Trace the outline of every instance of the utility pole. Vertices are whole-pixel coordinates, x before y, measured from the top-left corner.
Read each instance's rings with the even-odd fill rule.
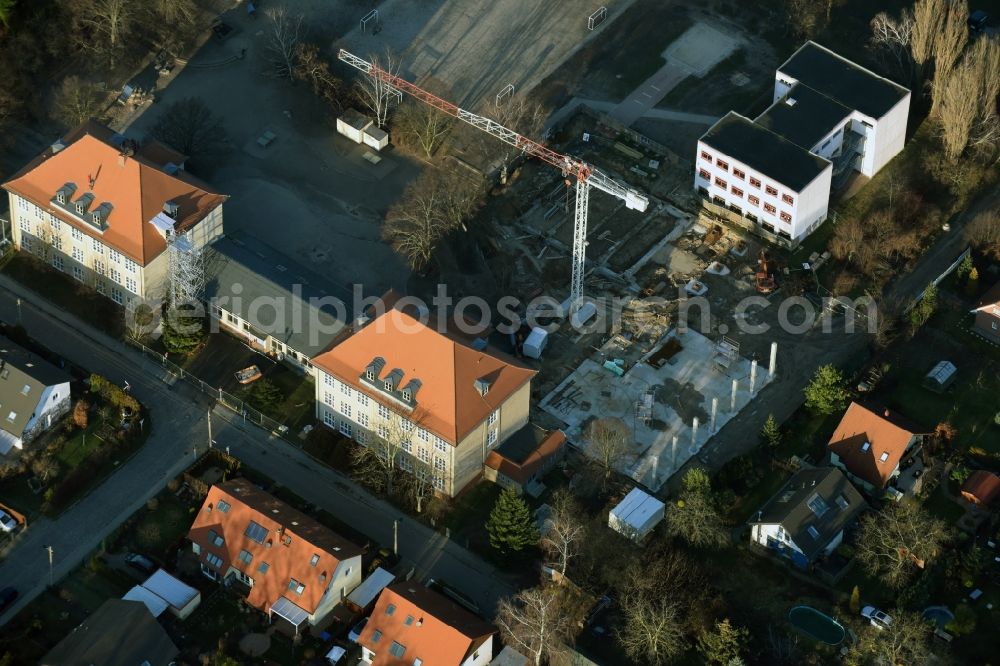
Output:
[[[207,411],[208,440],[208,447],[210,450],[213,446],[212,423],[212,411],[210,407]]]
[[[395,518],[393,525],[393,537],[394,545],[393,549],[394,555],[398,555],[398,528],[399,520]]]
[[[50,544],[42,547],[48,552],[49,572],[49,585],[50,589],[54,584],[53,565],[53,548]]]
[[[21,298],[18,297],[16,300],[17,312],[17,322],[19,327],[23,326],[22,321],[22,316],[21,307],[22,303]]]

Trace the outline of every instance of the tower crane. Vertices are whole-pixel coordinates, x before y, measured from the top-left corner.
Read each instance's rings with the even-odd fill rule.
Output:
[[[525,154],[536,157],[561,170],[564,177],[575,180],[575,206],[572,255],[573,260],[570,293],[567,310],[575,311],[582,303],[590,187],[594,187],[623,201],[627,208],[641,212],[646,210],[649,201],[643,194],[612,178],[598,169],[577,158],[561,154],[500,124],[492,119],[470,112],[434,95],[378,66],[342,49],[338,53],[338,59],[385,84],[392,89],[408,94],[448,115],[471,125],[520,150]]]

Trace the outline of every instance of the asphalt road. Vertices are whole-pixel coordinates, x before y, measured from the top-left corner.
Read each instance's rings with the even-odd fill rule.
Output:
[[[161,369],[124,344],[97,331],[27,292],[23,287],[0,274],[0,320],[18,322],[17,296],[21,296],[20,320],[33,338],[71,362],[123,384],[127,380],[134,395],[149,409],[153,430],[145,446],[108,480],[54,520],[34,519],[0,565],[0,586],[14,585],[22,596],[0,619],[0,625],[46,588],[50,574],[45,546],[53,546],[53,579],[57,581],[82,563],[109,533],[190,464],[208,446],[207,399],[182,382],[175,384]],[[491,618],[498,599],[515,590],[500,572],[477,556],[366,492],[342,474],[313,461],[308,455],[279,438],[273,438],[223,408],[215,408],[213,419],[213,437],[218,447],[226,447],[249,466],[260,470],[308,501],[322,507],[382,545],[393,547],[393,521],[398,520],[398,550],[404,562],[415,569],[415,577],[421,580],[431,577],[445,581],[475,603],[484,617]]]

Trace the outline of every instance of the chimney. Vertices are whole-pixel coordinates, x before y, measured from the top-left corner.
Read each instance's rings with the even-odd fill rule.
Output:
[[[125,167],[127,161],[127,157],[124,153],[120,153],[118,157],[118,166],[123,168],[124,167]]]
[[[884,417],[888,418],[890,416],[890,412],[889,409],[885,409],[884,412]]]

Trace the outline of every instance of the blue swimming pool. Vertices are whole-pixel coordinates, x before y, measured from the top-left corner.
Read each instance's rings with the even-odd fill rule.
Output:
[[[950,622],[954,619],[954,615],[946,606],[932,606],[927,608],[923,612],[923,617],[928,620],[934,622],[938,627],[942,629]]]
[[[843,626],[833,619],[821,612],[809,606],[798,606],[792,608],[789,613],[789,619],[790,623],[804,633],[816,640],[831,645],[837,645],[844,640],[846,632]]]

